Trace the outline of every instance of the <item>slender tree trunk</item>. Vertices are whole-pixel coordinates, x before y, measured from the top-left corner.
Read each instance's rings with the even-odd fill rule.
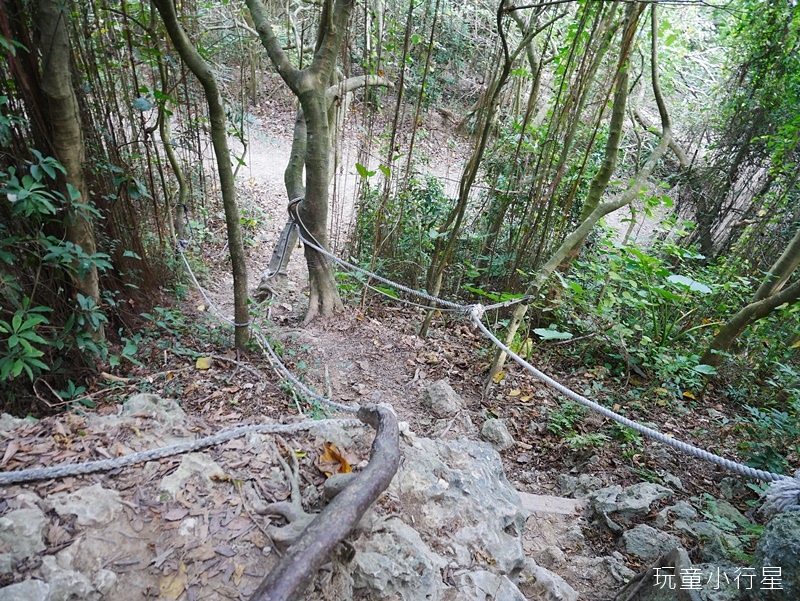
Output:
[[[755,302],[763,300],[779,292],[794,271],[800,263],[800,227],[797,232],[775,264],[770,269],[766,277],[755,294],[753,300]]]
[[[672,138],[671,121],[662,95],[658,73],[657,49],[658,37],[657,7],[653,3],[652,8],[651,36],[652,40],[651,55],[651,75],[654,96],[659,109],[662,127],[661,140],[644,165],[635,176],[633,181],[619,199],[599,204],[580,225],[576,230],[569,234],[543,267],[538,272],[535,278],[526,291],[525,295],[535,298],[553,273],[576,245],[586,238],[594,226],[602,217],[631,203],[638,195],[658,162],[669,147]],[[516,306],[509,324],[505,340],[506,346],[512,342],[528,308],[527,304],[521,303]],[[486,381],[486,389],[490,388],[494,378],[503,367],[506,357],[505,352],[497,350]]]
[[[578,220],[584,222],[598,206],[616,167],[625,116],[629,80],[627,67],[623,66],[618,78],[608,137],[606,145],[603,163],[592,180],[587,197]],[[561,265],[558,270],[566,272],[578,256],[586,240],[585,236],[570,249]]]
[[[431,258],[431,264],[428,269],[426,279],[426,287],[429,294],[437,296],[440,291],[444,272],[456,245],[472,189],[491,134],[494,118],[499,105],[501,91],[508,80],[513,63],[519,55],[528,46],[536,31],[529,31],[515,50],[510,53],[503,28],[503,17],[505,13],[505,0],[500,1],[497,13],[497,26],[503,50],[503,62],[500,74],[492,85],[485,111],[482,117],[480,134],[475,149],[464,167],[459,186],[459,195],[455,206],[442,226],[438,228],[438,235]],[[425,337],[434,314],[434,310],[429,310],[421,326],[419,336]],[[447,233],[446,242],[441,234]]]
[[[239,211],[236,199],[235,183],[227,137],[226,119],[224,104],[216,79],[210,67],[192,44],[178,20],[173,0],[153,0],[164,22],[168,34],[179,55],[200,82],[204,90],[208,107],[211,126],[211,135],[220,181],[222,200],[226,218],[229,251],[232,264],[234,296],[235,343],[237,348],[243,349],[249,337],[248,326],[249,320],[247,275]]]
[[[79,196],[74,198],[70,189],[66,196],[68,205],[64,221],[67,239],[88,255],[96,254],[96,244],[91,214],[87,209],[90,202],[88,187],[83,172],[85,152],[79,107],[71,79],[71,50],[67,29],[69,14],[64,5],[53,0],[40,0],[38,4],[37,21],[41,36],[42,58],[41,87],[47,99],[52,133],[52,142],[56,157],[65,168],[67,185]],[[99,281],[97,268],[93,265],[87,269],[76,265],[75,286],[77,292],[99,304]],[[104,339],[104,331],[101,325],[91,333],[97,342]]]

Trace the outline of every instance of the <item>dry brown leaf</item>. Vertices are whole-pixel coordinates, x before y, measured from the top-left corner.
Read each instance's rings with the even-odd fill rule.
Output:
[[[13,440],[9,442],[9,443],[4,454],[2,461],[0,461],[0,466],[5,466],[8,461],[19,451],[20,447],[19,443]]]
[[[188,559],[198,562],[202,562],[207,561],[214,558],[216,555],[211,545],[207,543],[194,548],[190,551],[188,555]]]
[[[166,513],[162,514],[163,519],[170,521],[175,521],[182,520],[190,512],[184,507],[174,507],[169,509]]]
[[[329,477],[338,473],[348,473],[352,471],[351,466],[338,449],[335,444],[328,442],[323,442],[324,451],[318,459],[316,464],[318,468]]]
[[[188,580],[188,576],[185,563],[181,562],[178,567],[177,572],[160,578],[159,586],[160,592],[160,598],[165,599],[170,599],[176,601],[185,591]]]

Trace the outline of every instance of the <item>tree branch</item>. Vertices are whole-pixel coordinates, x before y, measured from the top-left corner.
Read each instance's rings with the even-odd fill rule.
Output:
[[[362,87],[371,86],[384,86],[390,88],[394,88],[394,83],[385,78],[375,75],[362,75],[348,78],[337,83],[329,87],[326,92],[326,99],[329,106],[338,98],[340,98],[353,91]]]
[[[273,30],[266,15],[265,8],[261,0],[246,0],[246,4],[251,14],[256,31],[261,41],[276,69],[287,84],[297,94],[295,87],[300,72],[291,63],[287,55],[284,51]]]

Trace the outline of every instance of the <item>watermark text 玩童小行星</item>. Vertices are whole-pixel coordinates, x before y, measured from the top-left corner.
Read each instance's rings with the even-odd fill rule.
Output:
[[[661,589],[702,590],[706,585],[715,590],[719,590],[721,586],[733,584],[740,590],[772,590],[783,589],[781,578],[781,568],[764,566],[760,574],[754,568],[748,567],[735,568],[730,574],[717,567],[709,575],[699,568],[681,568],[676,575],[674,567],[668,567],[654,568],[655,586]]]

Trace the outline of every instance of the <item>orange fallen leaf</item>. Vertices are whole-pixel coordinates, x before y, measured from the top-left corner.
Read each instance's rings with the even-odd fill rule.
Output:
[[[338,449],[335,444],[327,442],[323,443],[324,452],[319,458],[316,465],[319,469],[329,477],[338,473],[349,473],[353,470],[350,465]]]

